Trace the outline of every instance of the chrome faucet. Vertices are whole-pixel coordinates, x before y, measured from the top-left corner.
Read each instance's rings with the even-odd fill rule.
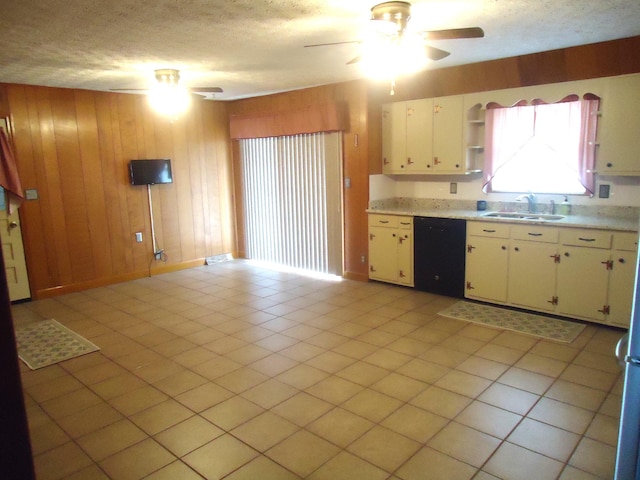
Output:
[[[536,213],[536,198],[534,194],[532,193],[528,193],[530,194],[523,194],[516,197],[516,201],[521,201],[525,199],[527,200],[528,204],[528,213]]]

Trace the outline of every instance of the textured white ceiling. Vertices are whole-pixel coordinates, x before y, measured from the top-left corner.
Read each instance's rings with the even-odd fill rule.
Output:
[[[102,90],[114,88],[145,88],[151,82],[155,68],[179,68],[185,85],[199,87],[219,86],[225,90],[215,98],[227,100],[361,78],[360,66],[344,64],[358,54],[358,44],[303,48],[307,44],[361,39],[374,0],[0,0],[0,82]],[[431,64],[428,68],[439,68],[640,35],[640,0],[423,0],[413,2],[411,26],[418,30],[480,26],[486,31],[483,39],[435,41],[430,45],[452,52],[449,57]]]

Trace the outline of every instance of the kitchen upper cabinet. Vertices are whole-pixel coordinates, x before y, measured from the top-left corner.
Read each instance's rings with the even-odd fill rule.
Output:
[[[465,173],[462,142],[463,126],[463,96],[453,96],[392,103],[383,105],[382,110],[383,174],[454,174]]]
[[[400,102],[383,105],[382,111],[382,135],[383,173],[390,174],[401,173],[406,166],[406,119],[407,111],[406,102]]]
[[[600,106],[601,113],[598,126],[598,145],[596,160],[596,172],[601,175],[640,175],[640,114],[640,110],[637,104],[637,99],[640,94],[640,74],[607,78]]]
[[[413,217],[376,214],[369,214],[369,279],[409,286],[413,286],[414,282],[413,271]]]
[[[494,224],[486,222],[467,222],[467,247],[465,261],[465,297],[480,300],[502,303],[507,302],[507,293],[509,250],[508,243],[510,227],[504,224]]]

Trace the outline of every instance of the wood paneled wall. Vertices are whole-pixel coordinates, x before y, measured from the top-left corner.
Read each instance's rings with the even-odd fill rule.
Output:
[[[23,188],[38,190],[39,199],[24,202],[20,214],[32,294],[41,297],[140,277],[145,275],[204,263],[205,256],[231,252],[234,244],[232,223],[230,162],[228,123],[225,103],[194,100],[189,112],[172,122],[155,114],[148,105],[145,96],[8,84],[2,86],[13,125],[15,151]],[[147,187],[129,185],[128,160],[142,158],[171,158],[174,177],[174,184],[151,186],[158,248],[165,249],[166,262],[155,260],[153,254]],[[135,243],[135,232],[143,232],[143,243]]]
[[[366,209],[368,205],[369,173],[367,98],[367,85],[365,81],[354,81],[235,101],[228,104],[229,115],[281,112],[300,109],[312,105],[320,105],[332,102],[339,102],[347,105],[348,115],[348,129],[343,132],[343,176],[351,180],[351,187],[343,189],[343,198],[345,269],[345,277],[355,279],[366,280],[368,276],[366,255],[368,250]],[[241,255],[244,250],[242,240],[242,202],[241,173],[237,153],[237,142],[234,142],[234,186],[236,194],[236,214],[239,240],[238,249]]]
[[[512,88],[627,74],[640,72],[640,36],[630,38],[574,47],[491,61],[423,72],[410,78],[398,78],[395,96],[389,96],[389,85],[377,83],[370,85],[369,93],[370,137],[371,173],[382,173],[381,116],[381,105],[385,103],[408,100]]]

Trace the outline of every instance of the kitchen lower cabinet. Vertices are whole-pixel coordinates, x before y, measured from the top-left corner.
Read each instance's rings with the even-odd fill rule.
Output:
[[[637,261],[638,245],[638,235],[630,233],[616,233],[613,240],[612,263],[609,279],[608,299],[609,314],[607,320],[611,325],[628,328],[630,324],[632,309],[632,301],[634,294],[634,285]]]
[[[606,318],[607,294],[609,274],[607,267],[610,261],[610,251],[596,248],[568,246],[562,246],[561,260],[558,269],[558,285],[557,292],[558,300],[557,313],[568,316],[595,320],[599,322],[604,322]]]
[[[503,303],[507,302],[507,290],[509,251],[508,242],[510,227],[504,224],[492,224],[488,222],[467,222],[467,246],[465,262],[465,297],[485,301]]]
[[[628,328],[630,322],[638,241],[638,233],[564,227],[482,222],[467,222],[466,288],[464,297]]]
[[[557,245],[519,241],[511,242],[510,248],[508,276],[508,300],[511,305],[543,311],[554,311],[556,299],[557,251]]]
[[[413,217],[374,214],[369,214],[369,279],[409,286],[413,286]]]
[[[508,278],[508,302],[516,306],[545,311],[553,311],[556,303],[556,280],[558,260],[558,228],[535,225],[515,225],[511,227]]]

